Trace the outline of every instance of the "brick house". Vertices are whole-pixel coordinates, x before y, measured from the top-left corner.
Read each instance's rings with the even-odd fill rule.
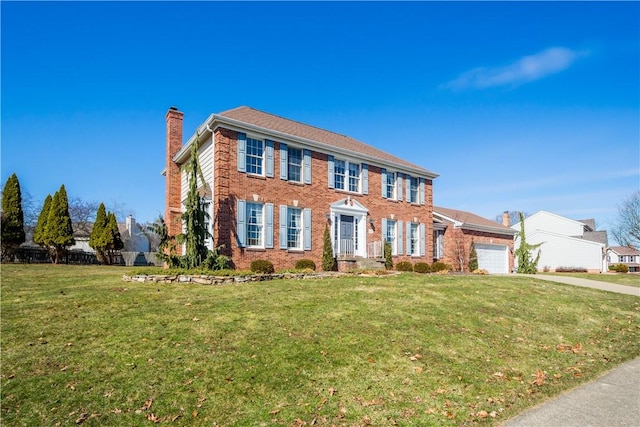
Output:
[[[514,236],[518,232],[508,226],[510,220],[508,212],[503,213],[503,225],[469,212],[441,207],[433,206],[434,223],[433,250],[433,261],[440,261],[451,265],[454,271],[468,272],[469,253],[472,240],[474,244],[478,258],[478,268],[486,270],[490,273],[508,273],[512,271],[514,266]]]
[[[386,239],[392,243],[394,261],[428,262],[432,260],[433,189],[432,181],[438,174],[349,137],[247,107],[240,107],[209,116],[183,145],[183,113],[172,107],[166,113],[166,170],[165,219],[170,235],[180,234],[182,227],[180,219],[187,193],[187,180],[184,166],[189,161],[191,144],[199,144],[198,156],[205,182],[199,185],[207,204],[211,221],[209,225],[215,246],[224,245],[223,253],[231,257],[236,268],[247,269],[252,261],[258,259],[269,259],[277,269],[292,268],[298,259],[312,259],[319,268],[322,260],[324,227],[330,230],[334,252],[342,269],[355,267],[362,260],[382,257],[381,243]]]

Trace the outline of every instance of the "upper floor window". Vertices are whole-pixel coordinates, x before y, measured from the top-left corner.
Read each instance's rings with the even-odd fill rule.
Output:
[[[389,199],[395,200],[396,198],[396,178],[395,173],[391,172],[386,172],[386,180],[384,189],[385,191],[385,197]]]
[[[335,160],[334,173],[334,188],[339,189],[345,190],[346,162],[341,160]]]
[[[415,177],[411,177],[410,179],[409,198],[409,202],[412,203],[419,203],[419,193],[420,183],[419,178]]]
[[[288,160],[287,164],[288,176],[288,180],[298,182],[302,182],[302,174],[303,156],[302,149],[290,147],[288,149]]]
[[[247,137],[246,142],[246,172],[258,175],[263,175],[263,168],[264,144],[262,140]]]
[[[355,163],[349,163],[349,178],[348,182],[349,182],[348,190],[352,192],[360,192],[360,165]]]

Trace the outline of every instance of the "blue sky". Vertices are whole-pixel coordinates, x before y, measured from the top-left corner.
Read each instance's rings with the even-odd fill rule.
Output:
[[[40,202],[64,183],[70,196],[105,203],[107,208],[134,214],[140,222],[154,220],[164,209],[164,190],[165,112],[173,105],[185,113],[185,138],[210,114],[245,105],[350,136],[441,174],[434,182],[435,204],[470,211],[492,219],[504,210],[549,211],[574,219],[595,218],[602,229],[613,224],[617,204],[640,187],[640,3],[548,2],[271,3],[163,2],[1,2],[2,183],[15,171],[24,189]]]

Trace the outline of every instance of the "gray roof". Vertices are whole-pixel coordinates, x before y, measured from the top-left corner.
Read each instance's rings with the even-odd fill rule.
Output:
[[[608,246],[608,240],[607,231],[585,231],[582,236],[572,236],[574,237],[589,241],[600,243]]]
[[[584,223],[590,229],[587,231],[596,231],[596,228],[595,219],[584,219],[582,220],[578,220],[578,222]]]

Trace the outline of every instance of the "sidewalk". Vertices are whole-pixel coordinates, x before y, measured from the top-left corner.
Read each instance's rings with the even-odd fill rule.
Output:
[[[551,400],[525,412],[503,423],[500,427],[640,427],[640,358],[637,358],[610,371],[592,382],[567,392]]]
[[[640,357],[612,369],[592,382],[566,392],[555,398],[502,423],[500,427],[640,427]],[[630,295],[640,296],[640,288],[565,276],[544,275],[536,274],[533,278]]]
[[[576,286],[592,288],[606,291],[624,294],[638,296],[640,297],[640,287],[627,286],[611,283],[567,276],[560,276],[539,274],[529,275],[518,274],[518,276],[524,276],[547,281],[550,281],[567,284]]]

